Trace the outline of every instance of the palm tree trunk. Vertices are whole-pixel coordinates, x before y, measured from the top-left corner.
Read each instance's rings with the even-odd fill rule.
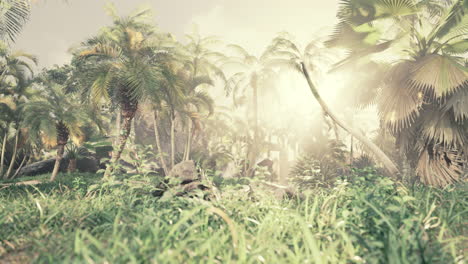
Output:
[[[253,97],[254,115],[254,143],[255,155],[257,154],[256,151],[257,151],[258,139],[259,135],[258,118],[258,91],[257,82],[255,79],[253,87]]]
[[[339,119],[337,117],[330,109],[326,103],[322,99],[311,79],[307,68],[304,62],[301,62],[302,72],[308,83],[310,89],[313,95],[320,105],[325,113],[339,126],[354,137],[360,141],[373,152],[373,153],[382,163],[390,175],[390,176],[398,178],[400,177],[400,173],[398,169],[391,159],[377,146],[370,140],[361,133],[348,125]]]
[[[57,136],[57,147],[58,145],[57,151],[56,160],[53,171],[51,176],[50,181],[54,181],[56,178],[58,174],[60,167],[61,162],[63,158],[64,150],[69,138],[69,130],[67,126],[62,122],[61,121],[56,124]]]
[[[12,179],[16,178],[19,173],[24,166],[24,165],[28,163],[30,159],[30,155],[24,155],[23,159],[19,166],[11,178]]]
[[[7,125],[4,137],[3,139],[2,148],[0,160],[0,176],[3,175],[4,169],[4,161],[6,150],[6,148],[8,137],[9,128],[8,123]]]
[[[268,149],[267,158],[270,159],[271,159],[271,155],[272,149],[271,150],[272,140],[272,135],[273,134],[269,133],[268,138]]]
[[[118,163],[122,154],[123,150],[125,149],[126,143],[131,132],[131,128],[132,122],[134,116],[134,112],[132,115],[127,115],[129,116],[121,115],[123,116],[123,120],[122,129],[119,136],[119,144],[117,150],[113,152],[113,156],[111,162],[107,168],[104,175],[104,178],[109,178],[112,173],[114,169],[114,168]]]
[[[254,135],[253,140],[252,151],[248,166],[247,175],[252,175],[253,176],[255,175],[254,171],[255,169],[258,152],[259,131],[258,122],[258,86],[257,77],[258,76],[254,75],[251,82],[253,93],[253,108],[254,130]]]
[[[56,178],[58,174],[60,167],[61,159],[62,161],[63,157],[65,146],[64,144],[59,144],[58,147],[57,151],[56,160],[53,171],[51,176],[50,181],[54,181]]]
[[[114,144],[117,144],[119,139],[119,136],[121,132],[121,112],[119,111],[116,118],[116,134],[114,140]]]
[[[171,128],[170,137],[171,143],[170,141],[171,147],[171,170],[175,165],[175,115],[173,112],[171,115]]]
[[[10,176],[12,172],[16,159],[17,154],[18,146],[20,135],[20,130],[18,125],[16,128],[15,143],[9,166],[9,167],[5,175],[4,174],[4,179],[8,179]]]
[[[187,132],[187,136],[186,151],[184,159],[186,161],[188,161],[190,157],[191,148],[192,134],[192,122],[190,118],[189,120]]]
[[[351,134],[350,147],[350,159],[349,157],[350,162],[350,166],[353,166],[354,158],[354,138]]]
[[[289,173],[289,150],[287,144],[285,140],[284,144],[280,144],[279,162],[280,166],[280,171],[279,180],[280,184],[287,185],[287,181]]]
[[[159,136],[158,126],[159,114],[157,110],[155,112],[154,110],[153,120],[154,132],[155,136],[156,146],[158,151],[161,164],[162,167],[166,176],[169,172],[164,158],[160,140],[160,134]]]
[[[69,163],[67,168],[67,172],[70,173],[74,173],[76,171],[77,165],[77,159],[75,158],[71,159],[69,159]]]

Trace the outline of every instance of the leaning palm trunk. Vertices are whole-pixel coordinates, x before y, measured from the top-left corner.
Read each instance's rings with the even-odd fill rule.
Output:
[[[175,115],[173,112],[171,115],[171,133],[170,137],[171,143],[171,168],[173,168],[175,164]]]
[[[13,170],[16,160],[17,153],[19,141],[20,135],[20,130],[18,126],[16,128],[15,143],[9,166],[9,167],[5,175],[4,174],[4,179],[8,179],[10,176]]]
[[[0,160],[0,177],[3,174],[4,170],[4,161],[6,150],[6,146],[8,138],[8,126],[7,126],[3,140],[2,147],[1,155]]]
[[[119,136],[119,144],[117,150],[113,152],[113,156],[111,162],[107,168],[104,175],[104,178],[109,178],[112,173],[114,169],[114,168],[118,163],[125,148],[126,144],[126,143],[131,132],[132,121],[134,116],[135,116],[136,111],[136,107],[133,109],[122,109],[122,116],[123,120],[122,129]]]
[[[169,172],[164,158],[160,140],[160,137],[158,129],[158,124],[159,116],[158,111],[154,111],[153,120],[154,132],[155,136],[156,146],[158,151],[161,164],[162,167],[164,171],[165,175],[168,175],[168,171]]]
[[[58,174],[60,167],[61,162],[63,158],[64,150],[69,138],[69,130],[67,126],[62,122],[58,122],[56,126],[57,134],[57,143],[58,147],[57,150],[56,160],[53,171],[51,176],[50,181],[54,181],[56,178]]]
[[[60,144],[58,146],[57,152],[56,159],[53,171],[51,176],[50,181],[54,181],[56,178],[58,174],[60,168],[61,160],[62,162],[65,146],[66,145]]]
[[[28,161],[29,163],[30,157],[29,155],[24,155],[23,159],[19,166],[11,178],[11,179],[15,179],[18,175],[21,170],[24,166],[25,165],[26,165]]]
[[[306,66],[304,62],[301,62],[301,66],[302,72],[308,83],[310,89],[312,93],[315,98],[319,103],[325,113],[339,126],[358,140],[362,142],[382,163],[391,176],[399,178],[400,173],[397,167],[383,151],[370,140],[361,133],[353,128],[349,126],[339,119],[337,117],[330,109],[326,103],[322,99],[311,79]]]

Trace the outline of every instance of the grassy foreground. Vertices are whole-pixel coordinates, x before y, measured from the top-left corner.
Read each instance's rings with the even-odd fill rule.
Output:
[[[408,188],[394,185],[390,180],[376,175],[370,169],[352,177],[352,182],[343,181],[331,189],[319,189],[307,191],[306,199],[279,200],[267,191],[256,189],[249,191],[239,182],[221,183],[222,200],[210,203],[199,199],[179,198],[159,200],[149,195],[153,185],[140,182],[154,179],[137,178],[121,183],[101,183],[96,175],[59,175],[60,180],[56,183],[47,183],[34,186],[11,186],[0,191],[0,263],[286,263],[464,263],[466,259],[468,206],[466,184],[443,190],[437,190],[425,187]]]

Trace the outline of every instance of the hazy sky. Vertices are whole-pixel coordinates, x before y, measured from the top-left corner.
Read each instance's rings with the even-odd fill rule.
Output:
[[[180,39],[197,24],[202,35],[216,35],[221,37],[224,41],[236,43],[245,47],[253,53],[259,53],[278,32],[286,30],[294,34],[298,40],[305,41],[312,39],[317,32],[334,24],[336,11],[339,0],[150,0],[113,0],[119,12],[125,14],[142,5],[149,5],[154,9],[156,24],[163,30],[173,33]],[[103,8],[108,1],[102,0],[36,0],[32,12],[31,18],[18,39],[15,48],[23,50],[38,56],[42,67],[66,63],[70,58],[68,51],[71,46],[78,44],[83,40],[97,32],[100,27],[111,23]]]

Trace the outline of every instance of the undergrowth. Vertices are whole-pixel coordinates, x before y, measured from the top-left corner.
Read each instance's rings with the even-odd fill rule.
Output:
[[[266,190],[245,191],[246,179],[218,182],[223,196],[221,200],[208,202],[197,199],[176,197],[162,202],[150,194],[159,179],[137,176],[124,181],[125,176],[111,182],[101,182],[99,176],[88,174],[59,175],[60,181],[32,186],[11,186],[0,190],[0,262],[33,263],[413,263],[464,263],[467,240],[468,205],[466,184],[440,190],[419,186],[404,187],[377,175],[371,168],[354,172],[351,176],[337,182],[332,189],[319,188],[307,190],[302,198],[279,200]]]

